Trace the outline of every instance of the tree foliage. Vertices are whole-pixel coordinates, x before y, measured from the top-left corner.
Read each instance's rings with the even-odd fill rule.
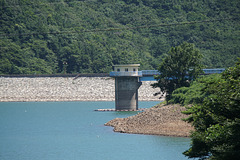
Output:
[[[159,67],[158,70],[161,74],[154,77],[158,82],[151,85],[155,88],[158,87],[160,88],[160,92],[156,93],[155,95],[161,94],[161,96],[165,95],[166,93],[166,99],[167,103],[171,98],[172,94],[172,92],[178,88],[182,87],[186,87],[190,86],[190,81],[194,80],[201,72],[202,74],[202,69],[201,60],[202,56],[199,51],[195,48],[193,44],[187,43],[186,42],[176,47],[171,48],[171,49],[166,57],[164,58]]]
[[[207,86],[207,84],[213,83],[218,80],[219,80],[220,76],[219,74],[214,74],[210,75],[205,75],[199,76],[196,80],[192,81],[189,87],[182,87],[177,89],[173,91],[172,96],[169,102],[171,103],[184,105],[186,106],[190,104],[192,105],[195,104],[202,104],[203,100],[208,96],[209,96],[209,92],[203,92],[203,90],[205,90]]]
[[[141,69],[156,69],[159,63],[170,48],[182,44],[183,42],[194,43],[203,55],[203,62],[207,68],[218,67],[227,67],[231,66],[236,58],[240,56],[240,51],[239,47],[240,39],[239,30],[240,26],[239,19],[240,4],[239,0],[234,0],[230,1],[222,0],[189,1],[183,0],[173,1],[157,0],[103,0],[99,1],[93,0],[0,0],[0,25],[0,74],[43,73],[63,73],[65,68],[67,73],[106,72],[110,72],[112,64],[141,63]],[[205,22],[186,25],[174,25],[166,27],[155,27],[135,28],[139,26],[150,26],[164,24],[220,19],[223,18],[235,18],[230,20],[215,21],[210,23]],[[124,30],[115,30],[100,32],[94,31],[99,29],[107,30],[113,28],[119,28]],[[64,67],[63,62],[67,62],[68,65]],[[95,30],[91,32],[85,32],[90,30]],[[135,29],[125,29],[131,27]]]
[[[191,115],[185,120],[192,123],[195,129],[191,136],[192,140],[191,148],[183,153],[190,158],[210,159],[223,160],[238,159],[240,155],[240,89],[240,58],[235,67],[228,68],[221,76],[210,81],[206,81],[202,90],[203,94],[204,93],[208,95],[203,99],[203,102],[196,104],[189,108],[185,113]]]

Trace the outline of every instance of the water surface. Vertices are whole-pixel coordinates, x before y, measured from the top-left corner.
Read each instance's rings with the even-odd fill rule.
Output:
[[[169,137],[146,135],[115,133],[112,127],[104,126],[106,122],[117,117],[125,117],[137,114],[137,112],[96,112],[95,109],[106,108],[114,108],[114,102],[0,102],[0,159],[3,160],[120,160],[124,159],[133,160],[171,160],[188,159],[181,154],[189,147],[190,138]],[[153,106],[159,102],[139,102],[139,108],[145,108]]]

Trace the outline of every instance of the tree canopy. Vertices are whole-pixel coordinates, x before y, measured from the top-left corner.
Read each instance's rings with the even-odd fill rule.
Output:
[[[228,67],[232,65],[236,58],[240,56],[240,51],[239,47],[240,39],[239,31],[240,25],[239,21],[240,1],[236,0],[229,1],[225,0],[214,0],[196,1],[176,0],[172,1],[158,0],[103,0],[99,1],[93,0],[0,0],[0,25],[0,74],[64,73],[65,68],[67,73],[87,73],[110,72],[112,64],[141,63],[141,69],[157,69],[159,63],[167,53],[171,47],[177,46],[184,42],[194,43],[203,55],[203,63],[208,68]],[[66,65],[62,64],[67,61]]]
[[[173,95],[172,102],[176,103],[179,102],[183,104],[192,104],[192,107],[187,107],[187,111],[183,113],[191,115],[185,120],[193,124],[195,130],[191,136],[192,140],[191,147],[183,153],[190,158],[225,160],[238,159],[240,155],[240,85],[240,57],[239,60],[234,67],[229,68],[225,72],[220,75],[213,75],[201,78],[196,81],[188,88],[180,88],[174,91]]]
[[[158,70],[161,74],[154,77],[158,82],[151,85],[155,88],[159,87],[160,88],[160,92],[156,93],[155,95],[161,94],[161,97],[166,94],[166,101],[168,102],[171,98],[172,92],[176,89],[182,87],[186,87],[190,86],[190,81],[194,80],[201,72],[202,74],[202,67],[201,60],[202,56],[199,51],[199,50],[195,48],[193,44],[187,43],[186,42],[176,47],[171,48],[171,49],[168,54],[163,60],[160,64]]]

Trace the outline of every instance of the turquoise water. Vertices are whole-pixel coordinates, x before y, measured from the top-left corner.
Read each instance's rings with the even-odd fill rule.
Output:
[[[132,160],[173,160],[188,159],[181,154],[189,147],[190,142],[190,138],[184,138],[144,135],[116,133],[112,131],[113,127],[103,126],[106,122],[117,117],[127,117],[135,114],[138,112],[98,112],[93,110],[103,108],[114,108],[114,102],[7,102],[9,103],[1,102],[0,105],[0,159],[3,160],[121,160],[125,159]],[[139,108],[146,108],[156,104],[159,102],[139,102]]]

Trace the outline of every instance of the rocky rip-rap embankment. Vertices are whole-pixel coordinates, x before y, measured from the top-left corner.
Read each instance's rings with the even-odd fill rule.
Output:
[[[158,135],[171,136],[186,137],[190,136],[190,131],[194,129],[193,128],[190,123],[185,122],[181,119],[186,118],[188,117],[181,112],[185,110],[185,107],[176,104],[172,105],[168,105],[160,104],[156,106],[139,113],[136,115],[130,117],[124,118],[117,118],[110,121],[105,124],[106,126],[110,126],[114,127],[114,131],[124,133],[141,134]]]
[[[80,77],[76,79],[72,77],[39,77],[31,78],[27,77],[17,78],[12,78],[0,77],[0,102],[21,101],[115,101],[115,82],[113,78],[107,77]],[[149,84],[155,83],[150,81],[145,81],[139,89],[139,101],[150,101],[155,100],[159,101],[158,97],[152,95],[158,90],[152,88]]]

